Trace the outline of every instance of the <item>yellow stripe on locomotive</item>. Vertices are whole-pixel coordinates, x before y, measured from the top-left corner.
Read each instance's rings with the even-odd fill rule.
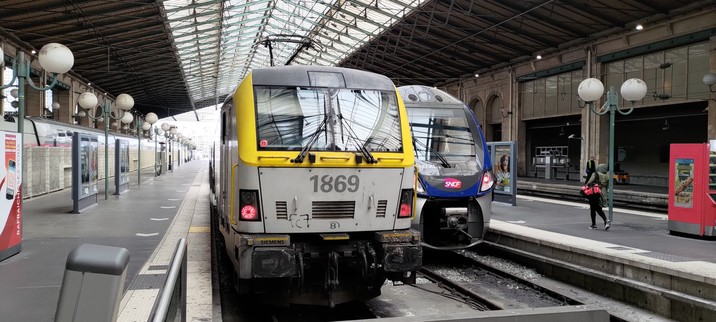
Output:
[[[296,156],[297,151],[262,151],[257,148],[260,144],[260,138],[257,138],[255,99],[252,72],[245,79],[237,89],[234,98],[234,104],[239,107],[236,112],[236,122],[239,130],[238,134],[239,138],[238,143],[239,153],[241,160],[245,165],[256,166],[305,167],[351,167],[406,168],[414,165],[414,154],[410,130],[403,100],[395,89],[400,122],[400,130],[402,138],[402,151],[390,152],[370,151],[379,163],[370,164],[365,162],[356,163],[355,156],[357,152],[321,151],[311,151],[315,156],[315,161],[311,163],[307,162],[297,163],[291,162]]]

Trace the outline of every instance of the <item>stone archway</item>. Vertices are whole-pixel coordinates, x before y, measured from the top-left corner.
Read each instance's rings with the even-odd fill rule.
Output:
[[[501,96],[497,94],[493,94],[488,98],[488,102],[486,110],[485,126],[486,140],[489,141],[502,141],[502,128],[503,110],[504,104]]]
[[[468,105],[474,114],[477,119],[477,123],[479,123],[482,128],[483,133],[482,134],[487,140],[487,135],[490,131],[489,132],[490,127],[487,121],[487,116],[488,112],[485,108],[485,105],[479,97],[475,97],[470,100]]]

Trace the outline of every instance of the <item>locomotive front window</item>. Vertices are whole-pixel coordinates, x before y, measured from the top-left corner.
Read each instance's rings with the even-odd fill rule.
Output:
[[[414,140],[416,160],[439,162],[444,161],[448,164],[470,161],[476,158],[476,149],[475,140],[480,140],[471,130],[465,110],[461,108],[441,108],[407,107],[408,117]]]
[[[282,87],[255,86],[254,90],[255,94],[257,125],[257,145],[259,150],[300,150],[316,137],[310,149],[320,151],[359,151],[361,145],[374,152],[402,152],[402,140],[396,93],[387,91],[326,88]]]

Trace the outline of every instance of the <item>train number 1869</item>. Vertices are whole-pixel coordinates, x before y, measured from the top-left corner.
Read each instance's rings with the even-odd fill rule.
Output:
[[[324,175],[319,177],[318,175],[314,175],[310,177],[310,180],[313,184],[313,192],[320,192],[319,191],[326,193],[334,191],[340,193],[345,191],[352,192],[356,192],[359,188],[360,181],[358,176],[356,175],[345,176],[343,175],[334,176],[330,175]]]

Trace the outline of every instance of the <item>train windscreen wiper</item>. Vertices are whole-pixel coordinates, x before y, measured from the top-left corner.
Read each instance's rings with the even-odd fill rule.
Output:
[[[425,150],[423,151],[429,151],[433,153],[437,156],[441,163],[444,168],[451,168],[451,164],[445,158],[441,153],[434,149],[415,139],[415,136],[413,136],[413,143],[416,148],[418,142]]]
[[[344,123],[348,130],[349,138],[353,140],[359,150],[366,160],[366,163],[370,164],[379,163],[367,148],[366,148],[364,144],[359,141],[358,137],[350,126],[349,122],[345,120],[341,113],[337,115],[340,121],[341,127]]]
[[[325,130],[325,127],[327,123],[328,117],[324,115],[324,118],[322,122],[319,126],[315,133],[312,134],[310,138],[308,143],[302,149],[298,155],[295,159],[290,160],[290,162],[295,163],[302,163],[309,151],[312,146],[318,138],[320,133]]]

